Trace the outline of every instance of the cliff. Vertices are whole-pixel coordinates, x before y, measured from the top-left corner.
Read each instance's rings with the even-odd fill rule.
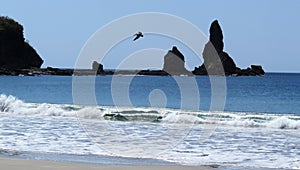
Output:
[[[22,69],[36,68],[40,68],[43,62],[41,58],[34,49],[30,46],[28,42],[25,42],[25,39],[23,33],[23,26],[18,23],[12,19],[5,17],[0,16],[0,69],[5,69],[9,70]]]

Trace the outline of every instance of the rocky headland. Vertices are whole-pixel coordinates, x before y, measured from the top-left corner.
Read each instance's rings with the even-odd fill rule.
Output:
[[[23,33],[23,26],[18,23],[12,19],[11,19],[7,17],[0,17],[0,68],[5,70],[26,69],[36,68],[40,68],[43,62],[42,58],[38,55],[34,48],[33,49],[27,41],[26,43]]]

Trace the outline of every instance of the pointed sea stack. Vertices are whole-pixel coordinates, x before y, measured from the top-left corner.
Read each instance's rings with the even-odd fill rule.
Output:
[[[104,72],[103,65],[99,63],[96,61],[94,61],[92,65],[92,70],[96,71],[98,74],[101,73],[103,73]]]
[[[236,74],[236,65],[233,60],[227,53],[223,51],[224,46],[222,29],[221,28],[217,20],[216,20],[211,24],[210,31],[210,40],[205,46],[203,53],[204,63],[199,67],[194,69],[193,73],[197,75],[205,75],[209,74],[218,75],[229,75]]]
[[[163,71],[164,71],[170,75],[187,75],[189,76],[193,74],[185,68],[185,60],[183,54],[178,50],[176,46],[173,46],[172,50],[169,50],[167,54],[164,56],[164,60]]]
[[[223,35],[222,30],[217,20],[215,20],[211,25],[209,32],[210,32],[210,41],[213,45],[218,54],[222,52],[223,52],[224,45],[223,40]]]
[[[241,70],[243,69],[238,68],[233,60],[229,55],[229,54],[223,51],[224,49],[223,35],[222,30],[217,20],[213,21],[209,30],[210,34],[210,38],[209,41],[205,46],[204,50],[202,54],[204,59],[204,63],[200,66],[195,68],[192,74],[199,75],[253,75],[264,75],[264,72],[261,66],[256,66],[246,69]]]

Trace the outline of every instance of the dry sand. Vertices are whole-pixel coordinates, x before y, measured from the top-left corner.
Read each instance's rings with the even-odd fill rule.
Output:
[[[4,158],[0,158],[0,169],[3,170],[93,170],[97,169],[102,170],[206,170],[211,169],[213,168],[200,167],[196,167],[176,166],[139,166],[107,165],[83,164],[77,163],[53,162],[55,161],[33,160],[18,159]]]

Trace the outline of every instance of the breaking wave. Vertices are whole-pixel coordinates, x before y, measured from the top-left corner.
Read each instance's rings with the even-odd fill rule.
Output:
[[[0,116],[29,116],[68,117],[84,119],[111,120],[109,121],[128,121],[145,122],[162,123],[185,124],[212,124],[243,127],[260,127],[282,129],[300,129],[300,115],[294,114],[281,114],[259,113],[233,112],[221,112],[199,111],[190,111],[177,109],[161,108],[126,107],[108,106],[83,106],[63,104],[35,103],[26,103],[13,96],[9,96],[2,94],[0,96]]]

